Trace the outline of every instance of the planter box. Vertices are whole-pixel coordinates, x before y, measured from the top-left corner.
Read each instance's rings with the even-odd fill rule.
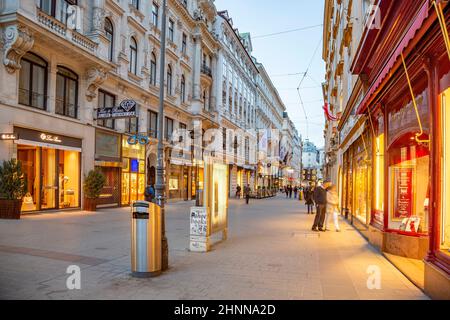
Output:
[[[21,208],[22,204],[22,200],[6,200],[0,199],[0,219],[20,219]]]
[[[97,199],[84,198],[83,210],[86,211],[94,212],[96,211],[97,203]]]

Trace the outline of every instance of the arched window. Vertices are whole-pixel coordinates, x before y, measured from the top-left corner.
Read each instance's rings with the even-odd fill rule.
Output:
[[[108,59],[109,61],[113,61],[114,43],[114,31],[112,23],[110,19],[106,18],[105,21],[105,31],[106,37],[109,41],[108,52]]]
[[[129,72],[134,73],[132,74],[137,74],[137,55],[138,49],[137,42],[134,37],[131,37],[130,42],[130,48],[129,67]]]
[[[38,56],[32,53],[26,53],[21,60],[21,66],[19,80],[19,102],[20,104],[29,106],[44,110],[46,109],[47,85],[47,62]]]
[[[170,97],[172,94],[172,69],[170,65],[168,65],[167,72],[167,93]]]
[[[185,78],[183,74],[181,77],[181,102],[184,103],[185,103]]]
[[[150,70],[150,84],[155,86],[156,84],[156,73],[157,63],[156,56],[153,52],[151,55]]]
[[[77,118],[78,100],[78,75],[68,69],[64,67],[58,66],[57,70],[56,93],[56,108],[55,112],[59,114],[74,118]]]

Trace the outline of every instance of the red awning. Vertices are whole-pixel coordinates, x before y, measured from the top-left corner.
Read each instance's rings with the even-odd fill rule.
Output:
[[[357,114],[363,114],[366,110],[368,101],[379,87],[382,82],[389,73],[404,49],[408,46],[409,42],[413,39],[416,33],[421,27],[428,16],[428,2],[425,2],[421,9],[406,33],[399,44],[396,49],[391,56],[376,79],[371,86],[364,97],[357,110]]]

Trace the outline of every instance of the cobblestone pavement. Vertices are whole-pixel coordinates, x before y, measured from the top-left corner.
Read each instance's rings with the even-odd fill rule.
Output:
[[[9,299],[258,299],[428,299],[425,295],[410,282],[377,251],[366,242],[352,227],[341,221],[342,232],[313,233],[310,228],[314,216],[306,214],[301,201],[280,197],[253,201],[247,206],[244,201],[230,200],[228,239],[213,246],[213,250],[208,253],[194,253],[187,250],[189,237],[189,207],[193,202],[170,203],[166,211],[170,269],[159,277],[148,279],[133,278],[130,274],[130,208],[105,209],[96,213],[72,212],[24,216],[20,221],[0,220],[0,298]],[[74,264],[81,267],[81,290],[68,290],[66,286],[66,268]],[[381,269],[381,289],[370,290],[367,286],[368,275],[367,270],[373,264]]]

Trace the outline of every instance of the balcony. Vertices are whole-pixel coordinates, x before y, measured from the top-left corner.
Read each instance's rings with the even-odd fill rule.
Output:
[[[93,41],[87,37],[67,27],[65,24],[54,17],[49,15],[38,8],[37,11],[37,19],[40,24],[51,31],[59,36],[68,40],[72,43],[78,46],[92,54],[96,54],[98,44]]]

